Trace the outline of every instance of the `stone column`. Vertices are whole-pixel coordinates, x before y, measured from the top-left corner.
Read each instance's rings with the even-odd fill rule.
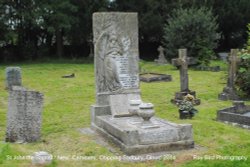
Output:
[[[28,142],[34,142],[40,139],[40,133],[42,117],[43,96],[44,95],[38,92],[26,90],[25,88],[16,86],[13,86],[9,93],[8,111],[7,116],[7,124],[6,141],[9,142],[17,142],[21,143]]]
[[[240,60],[237,56],[238,49],[231,49],[231,51],[229,59],[230,66],[229,67],[229,74],[227,86],[231,88],[234,88],[234,84],[236,77],[237,70],[237,66]]]
[[[187,55],[187,49],[180,49],[178,50],[179,54],[179,59],[178,59],[180,67],[180,83],[181,91],[187,91],[189,90],[188,75],[188,70]]]

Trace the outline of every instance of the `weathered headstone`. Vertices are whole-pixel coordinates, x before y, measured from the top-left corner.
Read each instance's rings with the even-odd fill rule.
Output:
[[[222,52],[218,53],[219,56],[221,60],[222,60],[226,62],[227,61],[228,55],[230,53],[225,52]]]
[[[250,128],[250,107],[249,105],[245,105],[243,101],[233,101],[233,106],[231,107],[226,108],[218,111],[217,114],[217,120],[228,123],[235,124],[244,128]]]
[[[152,82],[163,81],[167,82],[172,81],[172,76],[167,74],[151,73],[143,73],[141,74],[140,75],[140,81],[149,83]]]
[[[236,49],[231,49],[230,55],[229,58],[228,78],[227,82],[227,86],[225,88],[224,86],[223,92],[218,95],[219,100],[235,100],[239,99],[239,98],[236,92],[235,85],[234,83],[236,79],[237,69],[237,65],[240,61],[240,58],[237,57],[237,54],[238,50]]]
[[[6,89],[11,89],[13,85],[14,86],[22,86],[22,82],[21,69],[20,67],[7,67],[6,70]]]
[[[174,61],[176,63],[172,64],[175,65],[179,68],[180,74],[180,92],[176,92],[175,94],[175,98],[170,101],[175,104],[181,102],[187,94],[189,94],[193,95],[195,99],[194,102],[197,105],[201,104],[199,99],[196,99],[196,92],[194,91],[189,90],[188,70],[187,52],[187,49],[180,49],[178,50],[179,54],[179,58]]]
[[[8,111],[7,116],[7,124],[6,141],[9,142],[19,142],[17,143],[34,142],[40,139],[40,133],[42,117],[43,96],[41,93],[34,91],[30,91],[22,87],[17,86],[13,86],[9,93]]]
[[[138,52],[138,26],[137,13],[129,13],[112,12],[108,13],[93,13],[93,24],[95,63],[96,87],[96,104],[91,106],[91,115],[92,119],[91,124],[93,129],[114,142],[121,150],[127,154],[136,154],[169,150],[176,150],[180,149],[191,148],[195,145],[192,136],[192,125],[179,125],[168,122],[155,117],[151,118],[152,114],[147,116],[143,115],[144,120],[150,119],[149,126],[145,126],[145,121],[140,117],[136,113],[130,112],[131,107],[130,101],[141,101],[139,85]],[[143,108],[144,110],[148,110],[148,108]]]
[[[158,50],[159,54],[158,57],[159,58],[155,60],[155,62],[161,65],[165,64],[169,63],[168,62],[165,57],[164,52],[164,48],[161,46],[159,46],[157,50]]]

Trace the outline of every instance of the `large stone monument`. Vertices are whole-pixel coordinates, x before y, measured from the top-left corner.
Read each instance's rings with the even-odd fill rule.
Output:
[[[127,13],[111,12],[109,13],[93,13],[93,20],[94,47],[95,61],[96,91],[96,104],[91,106],[91,127],[108,139],[113,141],[116,145],[120,147],[123,152],[129,155],[135,154],[171,150],[175,150],[191,148],[195,145],[192,137],[192,125],[188,124],[182,125],[178,125],[152,116],[154,115],[153,104],[145,103],[140,104],[141,100],[139,84],[138,51],[138,26],[137,13]]]
[[[235,83],[237,71],[237,65],[240,61],[240,59],[237,55],[238,50],[236,49],[231,49],[230,55],[229,58],[228,78],[226,87],[223,88],[223,92],[218,95],[218,99],[221,100],[235,100],[239,99],[239,98],[236,92],[235,86],[234,82]]]
[[[176,104],[181,102],[187,94],[194,96],[194,103],[197,105],[201,104],[200,103],[200,99],[197,99],[196,96],[196,92],[189,89],[188,71],[188,64],[187,53],[187,49],[180,49],[178,50],[179,54],[179,58],[177,59],[172,59],[172,64],[178,67],[180,72],[180,92],[176,92],[175,94],[175,98],[170,101],[175,104]]]
[[[168,62],[165,57],[164,52],[164,48],[161,46],[159,46],[157,50],[158,50],[159,53],[158,58],[159,59],[155,59],[155,62],[160,65],[163,65],[168,63]]]
[[[11,89],[13,85],[14,86],[22,86],[21,68],[19,67],[7,67],[6,70],[6,89]]]
[[[20,142],[18,143],[33,142],[39,140],[40,136],[41,122],[41,118],[43,102],[43,96],[40,92],[26,90],[25,88],[18,86],[13,86],[9,93],[8,111],[7,116],[7,122],[6,141],[9,142]]]

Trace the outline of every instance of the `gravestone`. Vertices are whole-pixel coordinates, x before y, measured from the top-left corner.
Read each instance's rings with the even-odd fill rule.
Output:
[[[163,81],[168,82],[172,81],[172,76],[170,75],[165,74],[153,73],[143,73],[141,74],[140,75],[140,81],[150,83],[150,82],[154,82]]]
[[[180,49],[178,50],[179,54],[179,58],[174,60],[173,66],[174,65],[175,65],[179,68],[180,74],[180,92],[176,92],[175,94],[175,98],[170,101],[175,104],[176,104],[181,102],[187,94],[193,95],[195,99],[194,100],[195,105],[199,105],[200,103],[200,99],[197,99],[196,96],[196,92],[194,91],[189,90],[189,86],[188,69],[187,53],[187,49]]]
[[[119,146],[124,153],[129,155],[170,150],[174,150],[191,148],[195,145],[192,136],[192,127],[190,124],[180,125],[174,124],[152,116],[152,108],[142,108],[145,110],[151,110],[151,115],[148,116],[140,112],[144,119],[144,127],[142,117],[138,116],[135,112],[131,112],[131,101],[141,102],[139,83],[138,52],[138,26],[137,13],[105,12],[93,14],[94,53],[95,57],[96,94],[96,104],[91,106],[91,127],[96,131]],[[145,120],[148,124],[145,128]]]
[[[220,66],[206,66],[200,65],[194,68],[196,70],[202,71],[206,71],[219,72],[221,70]]]
[[[223,92],[218,95],[218,99],[221,100],[235,100],[239,99],[238,95],[237,95],[234,82],[235,82],[236,78],[237,69],[237,65],[240,61],[240,58],[237,57],[237,54],[238,50],[236,49],[231,49],[231,50],[229,58],[228,78],[226,87],[223,88]]]
[[[158,50],[159,53],[158,57],[159,58],[155,60],[156,63],[162,65],[169,63],[168,62],[165,57],[164,52],[164,48],[161,46],[159,46],[157,50]]]
[[[21,68],[19,67],[7,67],[6,70],[6,89],[11,89],[13,85],[14,86],[22,86]]]
[[[217,120],[227,123],[229,123],[237,125],[244,128],[250,128],[250,107],[249,105],[245,105],[243,101],[234,101],[232,107],[227,108],[217,111]]]
[[[222,52],[218,53],[219,56],[221,60],[222,60],[226,62],[227,61],[228,55],[230,53],[225,52]]]
[[[7,118],[7,122],[6,141],[9,142],[19,142],[17,143],[34,142],[40,139],[41,120],[43,118],[41,118],[43,102],[43,96],[41,93],[34,91],[30,91],[22,87],[17,86],[13,86],[11,90],[9,92],[8,109]]]

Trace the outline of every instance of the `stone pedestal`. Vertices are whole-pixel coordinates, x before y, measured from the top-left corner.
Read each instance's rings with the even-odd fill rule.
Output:
[[[224,87],[223,90],[223,92],[218,95],[218,99],[221,100],[225,101],[228,100],[238,100],[239,98],[240,97],[236,94],[236,90],[233,88],[228,87]]]
[[[184,100],[184,97],[188,94],[192,95],[192,97],[193,95],[195,99],[194,100],[194,105],[200,105],[200,99],[197,99],[196,97],[196,93],[197,92],[193,91],[187,90],[189,91],[177,92],[175,94],[175,98],[170,100],[172,101],[171,102],[174,104],[175,104],[179,103]]]
[[[9,142],[20,142],[18,143],[33,142],[38,141],[40,137],[40,133],[42,117],[43,96],[40,92],[26,90],[25,88],[16,86],[13,86],[11,91],[10,89],[9,94],[9,100],[7,118],[7,122],[6,141]]]

